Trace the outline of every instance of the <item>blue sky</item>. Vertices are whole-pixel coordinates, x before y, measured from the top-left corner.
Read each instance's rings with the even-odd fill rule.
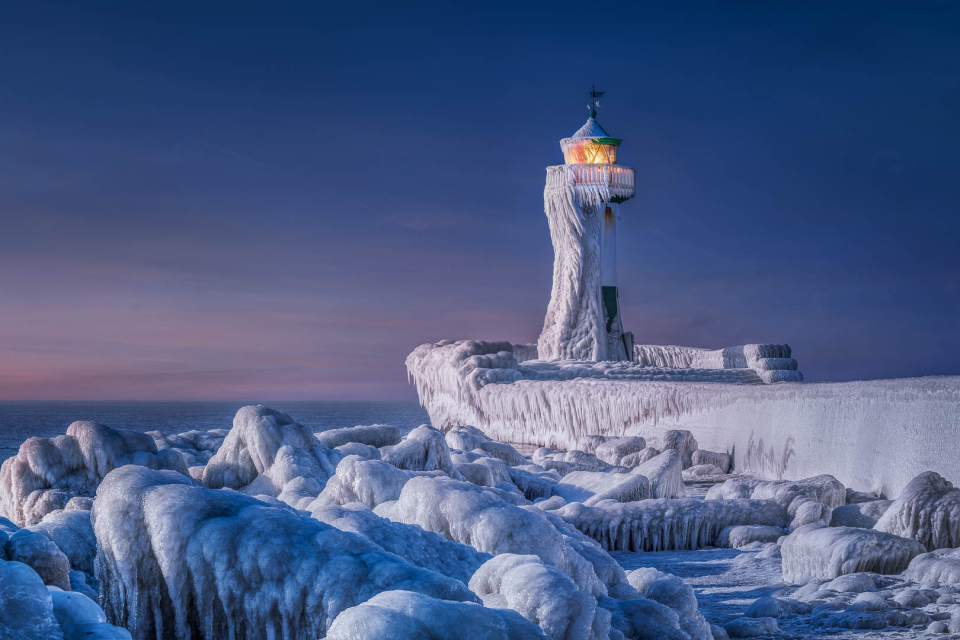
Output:
[[[760,341],[789,342],[809,381],[960,373],[960,6],[955,3],[578,3],[363,4],[341,3],[36,3],[7,9],[0,37],[0,399],[412,399],[402,360],[419,343],[447,338],[536,340],[549,295],[552,252],[541,200],[545,166],[563,161],[557,142],[584,123],[589,86],[607,90],[598,119],[623,142],[620,161],[637,168],[638,196],[622,207],[621,296],[625,324],[639,342],[717,347]]]

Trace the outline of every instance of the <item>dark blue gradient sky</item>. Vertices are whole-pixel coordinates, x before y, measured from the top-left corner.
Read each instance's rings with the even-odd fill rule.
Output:
[[[562,162],[557,141],[583,124],[585,92],[592,83],[608,91],[599,119],[623,143],[621,161],[637,168],[638,196],[622,208],[621,295],[626,326],[642,342],[718,347],[757,341],[789,342],[809,381],[960,373],[960,6],[956,3],[780,3],[446,3],[413,7],[364,3],[28,3],[6,6],[0,35],[0,399],[413,398],[402,360],[419,343],[447,338],[536,340],[549,295],[552,252],[541,200],[545,166]]]

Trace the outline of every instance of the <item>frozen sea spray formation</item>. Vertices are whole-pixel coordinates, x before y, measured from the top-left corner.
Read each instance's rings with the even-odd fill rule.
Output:
[[[181,455],[169,449],[159,451],[153,439],[148,434],[112,428],[90,421],[77,421],[69,426],[65,435],[52,438],[33,437],[25,441],[16,455],[4,461],[0,470],[0,513],[16,523],[30,525],[38,522],[49,512],[64,508],[73,497],[92,497],[102,479],[113,469],[128,464],[140,465],[154,469],[171,469],[186,474],[188,469]]]
[[[936,472],[928,471],[919,475],[911,481],[881,516],[874,527],[878,530],[913,539],[921,543],[929,550],[960,547],[960,488],[955,487]]]
[[[322,637],[329,623],[341,612],[389,589],[411,590],[445,600],[476,601],[462,582],[425,570],[387,552],[363,536],[342,531],[283,506],[272,506],[247,495],[201,487],[182,475],[129,466],[109,474],[98,491],[92,514],[98,544],[97,577],[102,587],[101,600],[109,621],[126,627],[137,640],[160,638],[203,640],[226,637],[241,640],[269,637],[303,640]]]
[[[340,452],[329,449],[316,439],[310,430],[283,412],[258,405],[243,407],[236,414],[232,428],[217,452],[207,463],[202,476],[204,484],[212,488],[230,488],[252,495],[264,495],[277,498],[295,507],[305,507],[320,493],[342,456]]]

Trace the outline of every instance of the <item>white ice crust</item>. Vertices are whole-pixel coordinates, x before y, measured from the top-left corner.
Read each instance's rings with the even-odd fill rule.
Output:
[[[929,550],[960,547],[960,488],[955,487],[938,473],[931,471],[922,473],[912,480],[881,516],[874,527],[878,530],[913,539],[921,543]]]

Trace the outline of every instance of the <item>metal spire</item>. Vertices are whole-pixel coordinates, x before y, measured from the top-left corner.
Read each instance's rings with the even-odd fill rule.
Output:
[[[592,85],[592,88],[589,94],[591,98],[587,105],[590,110],[589,118],[596,118],[596,109],[600,106],[599,99],[605,92],[596,90],[595,85]]]

